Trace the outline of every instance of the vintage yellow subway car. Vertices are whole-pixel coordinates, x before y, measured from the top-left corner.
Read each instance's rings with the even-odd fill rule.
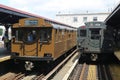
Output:
[[[63,24],[53,21],[44,19],[42,18],[24,18],[19,20],[19,23],[14,24],[12,28],[12,38],[13,36],[11,43],[11,51],[13,55],[14,53],[14,58],[16,59],[28,61],[53,61],[60,57],[62,55],[67,51],[76,46],[76,28]]]

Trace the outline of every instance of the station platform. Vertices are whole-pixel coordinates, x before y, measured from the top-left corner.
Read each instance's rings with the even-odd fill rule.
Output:
[[[120,60],[120,51],[115,51],[115,53],[114,53],[116,57]]]
[[[0,62],[3,62],[11,59],[11,55],[0,55]]]

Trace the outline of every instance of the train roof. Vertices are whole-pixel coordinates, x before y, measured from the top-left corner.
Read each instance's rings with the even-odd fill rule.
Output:
[[[71,27],[67,27],[63,25],[53,24],[52,23],[53,28],[57,29],[61,29],[72,30],[77,30],[77,28]]]
[[[101,23],[105,23],[102,21],[89,21],[84,23],[97,23],[95,22]]]
[[[88,22],[85,22],[85,25],[95,23],[99,23],[106,24],[104,22],[100,21],[92,21]]]
[[[85,22],[84,25],[83,25],[78,28],[82,29],[91,28],[105,28],[104,25],[105,27],[105,23],[101,21],[88,21],[90,22]],[[95,22],[96,24],[94,24]],[[103,24],[101,24],[101,23],[102,23]],[[97,26],[98,27],[96,27],[96,26]],[[98,24],[97,24],[97,23],[98,23]],[[99,24],[99,23],[100,23],[100,24]]]
[[[80,28],[85,29],[87,27],[84,25],[81,26],[77,28]]]

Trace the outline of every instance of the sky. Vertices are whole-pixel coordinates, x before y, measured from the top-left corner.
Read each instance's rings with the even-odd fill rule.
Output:
[[[115,8],[115,6],[117,6],[120,1],[118,0],[0,0],[0,4],[1,4],[11,7],[21,10],[29,12],[35,14],[48,18],[53,19],[55,19],[56,14],[75,14],[84,13],[88,12],[91,13],[95,12],[93,13],[105,12],[109,12]]]

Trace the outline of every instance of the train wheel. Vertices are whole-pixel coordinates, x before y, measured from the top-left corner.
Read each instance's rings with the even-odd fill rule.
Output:
[[[91,54],[90,58],[91,58],[92,61],[96,61],[98,59],[98,55],[96,54]]]

